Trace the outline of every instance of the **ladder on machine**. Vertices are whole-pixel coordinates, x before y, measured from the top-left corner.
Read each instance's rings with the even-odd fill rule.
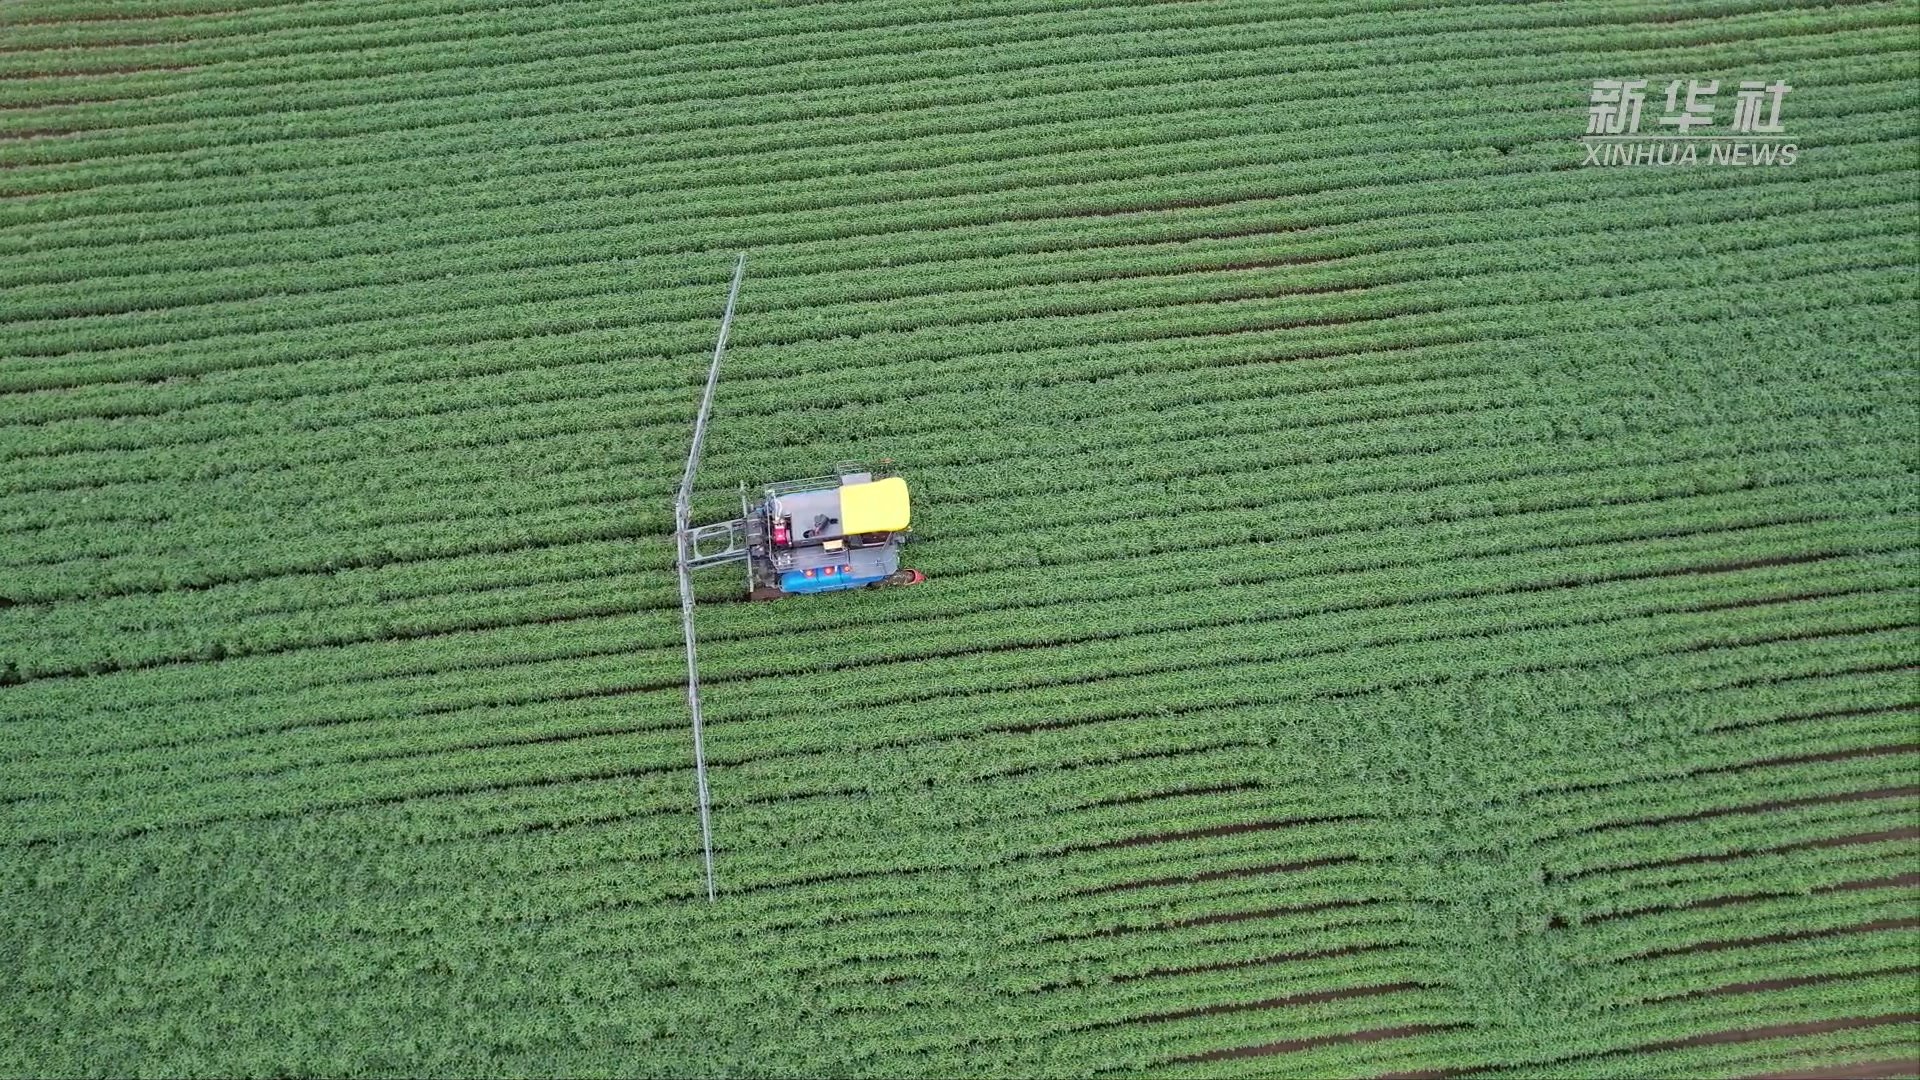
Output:
[[[745,481],[740,484],[741,518],[688,528],[684,532],[686,543],[684,563],[691,570],[733,562],[749,562],[752,547],[765,541],[759,534],[763,530],[750,512]],[[754,584],[752,568],[748,566],[747,586],[750,591]]]

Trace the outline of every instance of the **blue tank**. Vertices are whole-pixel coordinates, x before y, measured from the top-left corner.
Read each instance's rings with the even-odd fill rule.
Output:
[[[854,576],[847,568],[830,566],[816,570],[784,572],[780,578],[780,588],[784,593],[813,593],[860,587],[884,581],[888,575]]]

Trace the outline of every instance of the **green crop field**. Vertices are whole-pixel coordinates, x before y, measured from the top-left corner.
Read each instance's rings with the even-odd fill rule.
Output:
[[[0,1075],[351,1075],[1407,1077],[1902,1076],[1920,1073],[1920,80],[1920,9],[1910,2],[1351,0],[1132,2],[846,0],[0,0]],[[749,259],[694,505],[702,521],[738,513],[737,488],[890,456],[914,486],[918,587],[746,603],[737,567],[697,578],[719,901],[705,901],[674,564],[673,500],[737,250]],[[1672,80],[1715,81],[1723,126],[1743,80],[1776,81],[1792,163],[1584,164],[1595,80],[1647,80],[1642,132],[1655,131]]]

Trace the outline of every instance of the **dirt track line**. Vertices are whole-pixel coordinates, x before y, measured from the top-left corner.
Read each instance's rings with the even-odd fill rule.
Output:
[[[1870,1017],[1852,1017],[1826,1021],[1816,1021],[1773,1025],[1764,1027],[1726,1030],[1641,1046],[1629,1051],[1634,1053],[1653,1052],[1707,1045],[1729,1044],[1897,1024],[1909,1024],[1920,1020],[1920,1013],[1908,1012]]]
[[[1920,916],[1884,919],[1829,929],[1786,932],[1746,938],[1713,940],[1635,954],[1623,960],[1643,960],[1669,956],[1748,948],[1758,946],[1882,931],[1920,927]]]
[[[1072,896],[1089,896],[1130,890],[1299,871],[1362,861],[1359,855],[1341,855],[1305,860],[1170,876],[1111,884],[1073,892]],[[1228,826],[1224,832],[1258,831],[1258,826],[1250,827]],[[1214,916],[1202,921],[1233,921],[1229,917]]]
[[[1780,891],[1735,894],[1693,901],[1679,906],[1653,906],[1610,912],[1581,920],[1584,925],[1593,925],[1647,914],[1676,911],[1706,910],[1797,894],[1797,889],[1788,888]],[[1804,842],[1722,856],[1698,857],[1698,861],[1729,861],[1754,855],[1815,848],[1836,847],[1893,840],[1920,838],[1920,826]],[[1849,881],[1812,890],[1813,894],[1920,886],[1920,874],[1909,873],[1898,875]]]
[[[1398,948],[1396,943],[1374,943],[1288,953],[1242,960],[1171,968],[1160,968],[1137,974],[1113,976],[1112,981],[1118,983],[1139,981],[1144,979],[1187,975],[1239,969],[1305,960],[1345,957]],[[1295,911],[1321,910],[1346,906],[1359,906],[1366,902],[1341,902],[1295,909]],[[1230,1007],[1213,1007],[1199,1012],[1231,1011]]]
[[[1367,1030],[1341,1035],[1333,1035],[1282,1041],[1210,1052],[1175,1059],[1175,1063],[1201,1063],[1237,1058],[1263,1056],[1296,1052],[1333,1044],[1374,1042],[1463,1029],[1470,1026],[1465,1024],[1417,1024]]]
[[[1740,1080],[1891,1080],[1895,1078],[1920,1077],[1920,1059],[1887,1059],[1851,1063],[1843,1065],[1773,1072],[1745,1077]]]
[[[1093,844],[1075,850],[1093,851],[1209,838],[1320,824],[1336,824],[1372,819],[1374,815],[1358,814],[1295,818],[1272,821],[1243,823],[1180,831],[1145,835]]]
[[[1207,1006],[1148,1015],[1119,1023],[1153,1023],[1263,1009],[1281,1008],[1356,998],[1376,996],[1429,988],[1427,984],[1412,982],[1393,983],[1305,993],[1246,1002]]]
[[[1753,1028],[1722,1030],[1683,1038],[1604,1051],[1571,1054],[1530,1064],[1536,1068],[1576,1061],[1588,1062],[1709,1045],[1731,1044],[1908,1023],[1920,1020],[1920,1013],[1900,1013],[1868,1017],[1852,1017],[1833,1020],[1792,1023]],[[1376,1080],[1447,1080],[1495,1071],[1502,1066],[1479,1066],[1470,1068],[1386,1074]],[[1814,1069],[1777,1075],[1781,1077],[1803,1077],[1810,1080],[1839,1075]]]
[[[1682,815],[1674,815],[1623,822],[1614,822],[1566,834],[1570,836],[1588,836],[1599,833],[1693,822],[1720,817],[1762,813],[1825,804],[1886,798],[1911,798],[1920,795],[1920,786],[1898,786],[1832,795],[1825,795],[1716,808]],[[1774,640],[1791,640],[1797,634]],[[1912,752],[1912,749],[1903,749],[1897,752]],[[1876,628],[1869,628],[1866,632],[1873,632]]]
[[[1908,965],[1899,967],[1860,972],[1842,972],[1748,981],[1654,999],[1658,1001],[1673,1001],[1715,996],[1767,992],[1840,981],[1852,978],[1920,973],[1920,967]]]

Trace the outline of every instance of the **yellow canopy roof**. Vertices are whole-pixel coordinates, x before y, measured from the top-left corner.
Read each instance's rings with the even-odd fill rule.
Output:
[[[890,477],[880,480],[841,486],[840,491],[842,531],[847,534],[900,531],[908,528],[910,521],[909,491],[905,479],[898,477]]]

